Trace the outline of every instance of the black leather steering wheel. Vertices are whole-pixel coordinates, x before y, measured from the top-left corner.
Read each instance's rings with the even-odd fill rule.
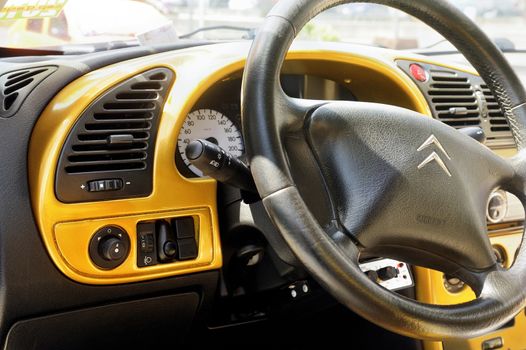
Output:
[[[270,12],[252,45],[244,72],[242,94],[243,129],[253,176],[267,212],[292,251],[316,279],[338,300],[363,317],[394,332],[423,339],[439,339],[479,336],[501,326],[526,306],[526,246],[521,244],[514,265],[506,271],[497,264],[488,238],[485,217],[485,203],[492,190],[502,188],[515,194],[524,203],[526,196],[526,165],[524,153],[526,126],[526,94],[518,78],[499,50],[475,24],[450,4],[439,0],[389,0],[361,1],[387,5],[401,10],[423,21],[440,33],[460,50],[478,71],[494,93],[508,120],[520,153],[513,160],[505,160],[474,140],[436,120],[402,108],[372,103],[298,100],[286,96],[281,87],[279,77],[284,58],[295,36],[310,19],[328,8],[353,1],[329,0],[281,0]],[[358,257],[366,254],[393,258],[437,269],[459,277],[471,286],[478,298],[471,302],[449,306],[423,304],[384,289],[367,278],[358,267]]]

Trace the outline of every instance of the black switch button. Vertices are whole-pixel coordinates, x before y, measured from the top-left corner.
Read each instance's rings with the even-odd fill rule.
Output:
[[[102,257],[108,261],[116,261],[121,259],[125,256],[127,252],[127,248],[121,240],[115,237],[104,240],[100,247],[100,253]]]
[[[137,225],[137,243],[138,247],[137,254],[137,267],[143,267],[155,265],[158,263],[157,258],[157,254],[155,250],[155,222],[142,222]]]
[[[108,191],[115,190],[116,188],[115,189],[115,184],[114,180],[105,180],[105,190]]]
[[[195,238],[191,238],[177,239],[178,260],[189,260],[197,258],[198,254],[198,250]]]
[[[102,269],[112,269],[117,267],[123,263],[128,255],[130,248],[130,242],[129,237],[125,230],[117,226],[111,225],[100,228],[91,238],[89,246],[89,254],[93,263]]]
[[[386,266],[376,271],[379,280],[384,281],[386,281],[397,277],[399,273],[398,269],[392,266]]]
[[[123,180],[121,179],[115,179],[113,180],[114,184],[114,188],[115,190],[119,190],[123,188]]]
[[[172,225],[177,239],[184,239],[191,238],[195,239],[195,232],[194,221],[193,217],[183,217],[177,218],[172,220]]]

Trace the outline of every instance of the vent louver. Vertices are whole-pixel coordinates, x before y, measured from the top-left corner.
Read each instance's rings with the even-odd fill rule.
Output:
[[[489,88],[486,84],[481,84],[481,89],[484,95],[486,101],[487,111],[488,116],[491,130],[494,134],[495,137],[506,137],[510,135],[511,131],[508,122],[505,117],[503,112],[496,99]]]
[[[0,117],[8,118],[14,115],[18,110],[26,98],[35,87],[43,80],[55,71],[57,67],[48,66],[44,67],[41,67],[22,69],[9,72],[0,76]]]
[[[168,90],[173,80],[173,73],[167,68],[157,68],[137,75],[112,88],[92,103],[79,119],[69,136],[62,153],[56,180],[57,196],[65,202],[122,198],[135,196],[148,195],[151,191],[153,153],[158,124]],[[123,190],[113,191],[89,192],[89,182],[102,179],[120,179],[124,185]]]
[[[459,77],[455,72],[444,70],[431,69],[430,72],[430,80],[428,94],[434,107],[434,111],[436,118],[453,127],[458,128],[468,126],[479,126],[480,122],[480,115],[479,106],[472,85],[467,77]]]
[[[409,67],[414,62],[406,61],[397,61],[400,68],[406,72],[420,88],[429,104],[433,117],[453,127],[458,128],[473,126],[480,126],[484,131],[487,137],[486,145],[493,147],[509,147],[515,145],[509,126],[497,101],[488,87],[479,76],[430,64],[417,63],[426,70],[429,78],[424,82],[418,81],[411,75]]]

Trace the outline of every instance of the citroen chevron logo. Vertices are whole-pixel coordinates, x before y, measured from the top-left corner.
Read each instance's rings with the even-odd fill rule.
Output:
[[[418,169],[421,169],[431,162],[435,161],[450,178],[452,176],[449,170],[446,165],[442,159],[437,153],[434,151],[418,165]],[[436,148],[441,151],[448,160],[451,160],[451,158],[435,136],[431,135],[417,150],[419,152],[423,150],[432,145],[435,145]]]

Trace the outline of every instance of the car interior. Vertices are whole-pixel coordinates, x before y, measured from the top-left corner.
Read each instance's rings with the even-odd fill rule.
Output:
[[[526,78],[526,51],[508,49],[492,40],[466,13],[446,0],[384,0],[358,1],[398,9],[436,30],[452,48],[411,50],[344,42],[294,40],[314,17],[351,0],[275,0],[252,37],[242,40],[179,39],[173,42],[126,45],[117,42],[75,47],[0,47],[0,194],[0,337],[2,349],[159,349],[248,348],[293,349],[346,347],[352,349],[457,350],[526,349],[526,247],[523,242],[526,189]]]

